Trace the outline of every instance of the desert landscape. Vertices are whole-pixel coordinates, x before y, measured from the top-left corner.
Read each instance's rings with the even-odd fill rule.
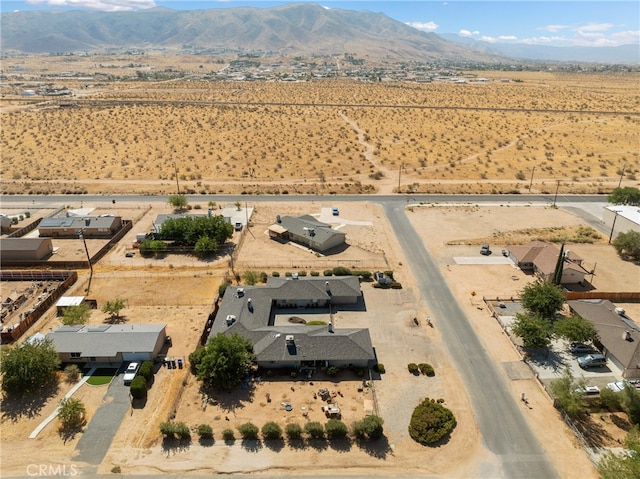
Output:
[[[172,58],[179,65],[183,57],[142,56],[71,58],[58,62],[36,57],[6,58],[4,67],[14,80],[1,88],[2,128],[0,135],[3,152],[2,194],[100,193],[169,194],[180,190],[194,194],[217,194],[448,193],[501,193],[514,192],[553,193],[558,186],[562,193],[604,193],[620,182],[635,184],[638,171],[638,113],[637,74],[574,74],[563,72],[465,72],[463,84],[445,78],[429,83],[404,82],[374,83],[345,78],[290,82],[206,81],[187,55],[181,73],[187,77],[161,81],[79,81],[63,72],[112,75],[145,69],[173,71]],[[43,81],[67,89],[72,96],[36,100],[19,95],[23,89]],[[128,66],[126,59],[147,62]],[[211,64],[213,74],[224,65]]]

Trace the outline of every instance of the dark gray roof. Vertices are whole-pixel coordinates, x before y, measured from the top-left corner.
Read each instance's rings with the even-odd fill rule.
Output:
[[[279,224],[290,232],[302,237],[313,236],[313,241],[319,244],[324,244],[330,239],[336,236],[340,236],[345,237],[345,233],[332,229],[330,225],[317,220],[312,216],[308,215],[304,215],[299,217],[287,216],[282,217]]]
[[[146,325],[102,325],[80,326],[63,326],[47,334],[47,338],[52,340],[54,348],[60,353],[80,353],[82,357],[115,357],[118,353],[141,352],[153,352],[160,333],[165,329],[166,325],[160,324],[148,324]]]
[[[228,287],[226,291],[211,329],[210,336],[220,333],[229,334],[236,333],[250,340],[254,346],[254,351],[259,361],[281,361],[291,359],[285,344],[285,335],[294,334],[296,344],[303,355],[295,356],[299,360],[331,360],[352,361],[375,358],[368,329],[335,329],[331,334],[326,326],[268,326],[275,300],[303,300],[310,301],[317,299],[321,304],[333,297],[351,297],[356,299],[362,296],[358,278],[351,276],[346,277],[305,278],[296,279],[270,278],[265,286]],[[226,320],[229,315],[235,317],[235,321],[229,326]],[[327,281],[331,294],[327,293]]]
[[[0,249],[7,251],[32,251],[36,250],[45,242],[51,243],[51,238],[2,238],[0,241]]]
[[[577,300],[567,301],[568,306],[579,315],[593,323],[601,343],[610,353],[614,355],[623,366],[635,368],[640,364],[640,327],[628,317],[616,313],[616,307],[610,300]],[[625,331],[629,331],[632,341],[623,339]]]

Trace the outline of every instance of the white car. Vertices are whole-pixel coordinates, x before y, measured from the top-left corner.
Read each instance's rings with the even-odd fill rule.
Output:
[[[614,392],[618,392],[622,391],[627,383],[626,381],[616,381],[618,382],[607,383],[607,388]]]
[[[592,385],[587,385],[583,387],[581,387],[576,389],[576,392],[587,395],[595,395],[600,393],[600,390],[598,386]]]
[[[131,362],[126,369],[123,377],[123,381],[125,385],[129,385],[132,382],[136,375],[140,366],[140,363],[135,362]]]

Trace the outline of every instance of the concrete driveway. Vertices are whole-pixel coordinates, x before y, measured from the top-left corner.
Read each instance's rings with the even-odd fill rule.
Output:
[[[129,388],[123,384],[122,367],[110,384],[101,405],[96,412],[79,440],[76,448],[79,453],[73,458],[77,461],[94,465],[99,465],[105,456],[118,429],[130,405]]]

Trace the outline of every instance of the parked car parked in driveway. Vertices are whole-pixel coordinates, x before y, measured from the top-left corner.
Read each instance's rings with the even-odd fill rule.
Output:
[[[491,255],[491,253],[490,246],[487,244],[483,244],[481,248],[480,253],[482,255]]]
[[[618,392],[622,391],[627,383],[627,382],[623,380],[624,381],[620,381],[609,383],[607,384],[607,388],[614,392]]]
[[[123,377],[123,381],[125,385],[129,385],[132,382],[136,375],[138,371],[140,364],[140,363],[135,362],[131,362],[128,366]]]
[[[569,349],[572,353],[577,354],[585,353],[589,353],[593,352],[593,348],[590,346],[582,343],[572,342],[570,345]]]
[[[580,394],[591,395],[595,395],[600,393],[600,389],[598,386],[592,385],[586,385],[586,386],[578,388],[575,390]]]
[[[581,368],[586,369],[594,367],[604,367],[606,364],[606,357],[601,354],[589,354],[585,356],[578,358],[578,363]]]

